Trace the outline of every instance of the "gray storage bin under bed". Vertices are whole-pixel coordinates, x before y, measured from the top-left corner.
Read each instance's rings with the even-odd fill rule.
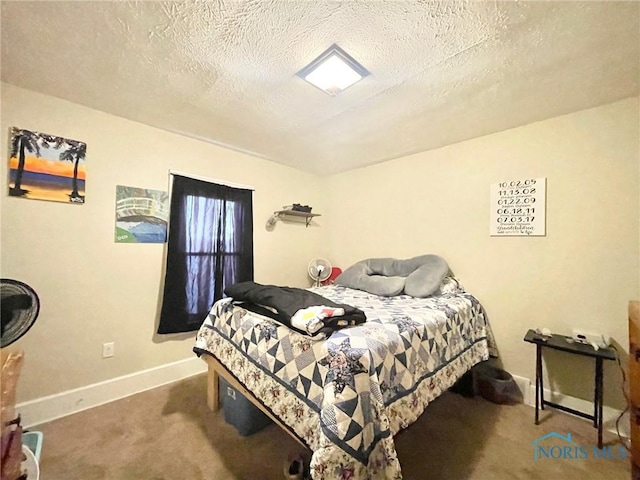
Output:
[[[241,436],[247,436],[257,432],[273,422],[271,419],[240,393],[237,389],[232,386],[223,378],[219,375],[219,401],[223,407],[225,421],[235,427],[238,432]]]

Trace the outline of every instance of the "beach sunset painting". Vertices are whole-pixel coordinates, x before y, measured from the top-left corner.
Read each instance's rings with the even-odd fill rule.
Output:
[[[12,127],[10,131],[9,176],[9,196],[77,204],[85,204],[86,159],[86,143],[53,135]]]

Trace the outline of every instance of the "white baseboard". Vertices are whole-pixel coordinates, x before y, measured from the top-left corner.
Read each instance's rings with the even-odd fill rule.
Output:
[[[545,399],[573,409],[592,414],[594,409],[592,401],[585,400],[555,392],[545,388],[544,393]],[[523,395],[524,403],[535,408],[535,387],[528,378],[513,376]],[[616,422],[622,411],[607,406],[603,406],[603,429],[616,434]],[[625,412],[619,423],[620,435],[626,438],[630,438],[630,422],[629,413]]]
[[[530,405],[530,400],[531,382],[529,378],[513,375],[513,377],[520,390],[522,394],[523,399],[523,403]],[[535,397],[532,398],[535,400]]]
[[[28,428],[104,404],[198,374],[206,372],[208,366],[201,359],[194,357],[145,370],[41,398],[17,404],[15,409],[21,416],[23,428]],[[592,402],[545,389],[544,394],[547,399],[574,409],[589,412],[594,408]],[[527,377],[513,376],[523,396],[524,404],[535,407],[535,387]],[[604,429],[616,434],[616,421],[621,411],[604,405],[603,409]],[[630,437],[629,416],[627,411],[620,421],[620,434],[626,438]]]
[[[16,405],[16,410],[21,416],[23,428],[28,428],[135,394],[207,371],[206,363],[196,357],[194,357],[115,378],[41,398],[21,403]]]

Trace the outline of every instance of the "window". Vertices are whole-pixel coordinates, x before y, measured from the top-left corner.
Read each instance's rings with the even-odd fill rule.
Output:
[[[226,287],[237,282],[253,280],[253,244],[252,191],[217,184],[175,175],[172,190],[164,292],[158,332],[162,334],[193,331],[199,328],[214,302],[222,298]]]

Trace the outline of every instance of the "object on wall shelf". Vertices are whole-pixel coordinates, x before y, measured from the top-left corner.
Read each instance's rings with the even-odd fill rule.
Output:
[[[274,212],[273,216],[268,220],[268,225],[273,226],[277,220],[281,217],[301,217],[305,219],[305,223],[306,227],[308,227],[313,217],[321,216],[318,214],[308,212],[304,212],[293,210],[280,210]]]
[[[283,207],[283,211],[284,210],[288,211],[291,210],[299,212],[309,213],[312,211],[312,207],[311,207],[307,205],[303,205],[296,203],[292,205]]]

